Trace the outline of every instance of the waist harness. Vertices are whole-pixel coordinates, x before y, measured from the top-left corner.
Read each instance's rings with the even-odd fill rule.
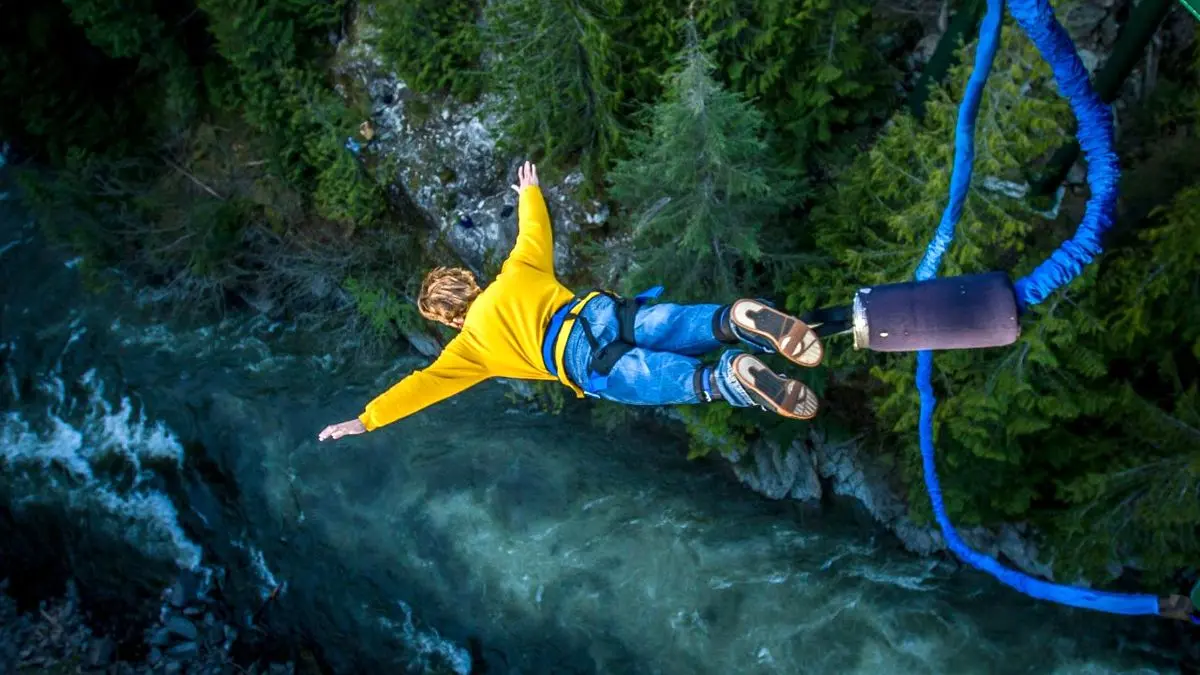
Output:
[[[563,362],[567,342],[575,321],[580,322],[591,350],[587,382],[583,383],[589,393],[599,392],[606,388],[608,377],[616,363],[627,353],[636,346],[635,333],[635,322],[638,309],[645,303],[658,297],[664,291],[660,285],[639,293],[634,298],[625,298],[606,290],[594,290],[582,296],[577,296],[556,311],[550,322],[543,344],[543,361],[548,372],[582,397],[583,391],[567,376]],[[589,321],[581,313],[590,300],[603,294],[615,302],[618,320],[618,335],[616,339],[601,347]]]

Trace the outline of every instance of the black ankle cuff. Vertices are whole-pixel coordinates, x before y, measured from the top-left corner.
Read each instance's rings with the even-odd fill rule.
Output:
[[[695,393],[701,402],[711,402],[724,399],[719,389],[716,385],[715,376],[715,372],[712,368],[705,366],[701,366],[694,371],[693,378],[693,385]]]
[[[714,314],[712,322],[712,331],[715,338],[720,342],[727,344],[736,344],[740,342],[739,337],[734,333],[730,323],[731,305],[724,305]]]

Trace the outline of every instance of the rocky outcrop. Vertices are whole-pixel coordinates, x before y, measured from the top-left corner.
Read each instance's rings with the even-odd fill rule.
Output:
[[[772,499],[788,498],[803,501],[816,501],[822,497],[822,486],[817,473],[816,462],[809,450],[802,443],[794,443],[783,449],[778,444],[764,441],[756,444],[748,451],[741,454],[733,464],[734,473],[742,483],[751,489]]]
[[[292,675],[297,671],[292,663],[237,663],[230,654],[239,633],[222,617],[226,610],[208,595],[208,577],[185,572],[178,581],[163,593],[163,604],[159,620],[145,632],[147,655],[143,660],[120,659],[118,645],[111,637],[94,633],[81,606],[75,586],[70,582],[63,597],[42,604],[37,612],[19,613],[13,600],[4,594],[8,582],[0,582],[0,673],[119,673],[123,675],[174,675],[184,673],[215,675],[236,672],[258,675]]]
[[[919,525],[910,518],[907,504],[896,489],[896,477],[879,462],[873,460],[862,451],[857,438],[833,443],[819,431],[812,431],[807,438],[797,439],[786,450],[767,442],[757,444],[747,452],[731,458],[735,475],[748,487],[772,499],[816,500],[822,497],[824,487],[834,494],[855,499],[878,521],[893,532],[908,550],[920,555],[930,555],[947,549],[940,530],[934,525]],[[1043,561],[1025,526],[1021,524],[1006,524],[994,529],[979,527],[961,529],[960,534],[966,543],[976,550],[991,556],[1005,559],[1026,573],[1052,579],[1051,566]]]
[[[515,241],[517,229],[516,194],[510,187],[515,182],[516,168],[526,157],[508,155],[499,150],[500,119],[492,112],[500,108],[493,99],[468,104],[417,94],[387,68],[370,44],[376,29],[360,16],[355,38],[341,44],[336,72],[343,79],[362,89],[370,98],[371,118],[364,126],[361,152],[395,168],[395,182],[432,223],[431,248],[444,243],[469,267],[481,274],[504,259]],[[571,240],[585,224],[601,224],[609,218],[606,205],[579,197],[583,176],[575,171],[559,181],[544,181],[542,186],[554,223],[556,268],[561,276],[572,269]]]

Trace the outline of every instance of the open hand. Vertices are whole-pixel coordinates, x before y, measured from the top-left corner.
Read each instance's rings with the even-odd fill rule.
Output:
[[[320,433],[318,437],[318,441],[335,440],[344,436],[361,434],[367,431],[362,422],[358,419],[353,419],[344,422],[327,426]]]
[[[539,186],[536,167],[533,163],[526,161],[522,166],[518,168],[518,175],[519,185],[511,186],[519,195],[526,186]]]

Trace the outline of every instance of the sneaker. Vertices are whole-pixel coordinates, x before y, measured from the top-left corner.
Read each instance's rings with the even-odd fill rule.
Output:
[[[823,346],[817,333],[805,323],[758,300],[750,299],[741,299],[732,304],[730,311],[730,324],[738,336],[756,344],[769,347],[781,355],[800,366],[809,367],[819,366],[823,358]]]
[[[749,354],[742,354],[735,357],[731,363],[732,373],[755,404],[767,411],[798,420],[812,419],[818,413],[819,405],[817,397],[808,386],[801,382],[778,375],[757,358]]]

